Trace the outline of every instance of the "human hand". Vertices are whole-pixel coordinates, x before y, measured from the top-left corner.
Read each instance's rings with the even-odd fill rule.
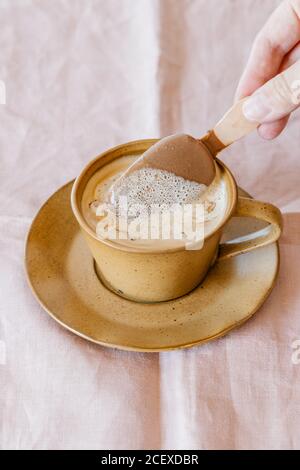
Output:
[[[266,139],[272,139],[279,135],[285,127],[288,121],[290,113],[300,106],[300,0],[284,0],[274,12],[256,38],[245,70],[241,78],[236,94],[236,100],[254,94],[245,103],[243,111],[247,119],[264,123],[258,127],[259,134]],[[282,72],[295,63],[287,81]]]

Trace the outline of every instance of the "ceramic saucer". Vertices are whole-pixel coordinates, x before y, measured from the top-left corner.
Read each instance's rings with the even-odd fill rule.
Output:
[[[72,181],[53,194],[40,210],[32,224],[26,244],[26,266],[29,283],[37,299],[44,308],[56,321],[69,330],[86,339],[105,346],[129,350],[151,352],[190,347],[212,340],[224,335],[250,318],[259,308],[271,292],[278,272],[279,262],[278,243],[215,264],[202,284],[191,293],[179,299],[167,302],[154,304],[139,304],[120,297],[109,290],[100,282],[95,272],[93,260],[71,211],[70,202]],[[241,219],[233,218],[227,227],[223,238],[228,240],[262,228],[261,222],[250,219]],[[247,194],[240,189],[242,195]]]

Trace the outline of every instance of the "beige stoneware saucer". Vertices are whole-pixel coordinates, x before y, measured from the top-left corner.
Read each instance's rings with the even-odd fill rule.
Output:
[[[277,276],[279,265],[279,251],[277,243],[256,250],[215,264],[202,284],[188,295],[172,301],[153,304],[143,304],[124,299],[107,289],[96,276],[93,260],[70,208],[70,194],[73,182],[70,182],[53,194],[40,210],[33,222],[28,237],[26,247],[26,267],[29,283],[36,298],[53,319],[72,332],[88,340],[104,346],[134,351],[155,352],[195,346],[223,336],[249,319],[259,308],[267,298],[272,290]],[[260,229],[266,225],[256,220],[233,218],[226,227],[224,239],[229,240]],[[247,195],[244,191],[240,190],[240,195]]]

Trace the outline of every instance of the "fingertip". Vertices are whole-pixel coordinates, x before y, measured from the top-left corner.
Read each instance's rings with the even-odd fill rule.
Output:
[[[263,125],[259,126],[258,131],[259,135],[265,140],[272,140],[279,136],[283,131],[285,128],[289,118],[289,116],[274,122],[262,124]]]
[[[272,140],[276,138],[279,134],[278,130],[272,126],[268,124],[263,124],[265,125],[261,125],[258,129],[258,132],[259,136],[265,140]]]
[[[241,80],[238,84],[238,85],[235,92],[234,98],[234,102],[238,101],[244,97],[243,95],[243,91],[241,85]]]
[[[253,92],[253,87],[252,85],[246,82],[245,84],[242,76],[242,78],[237,87],[234,97],[234,102],[236,102],[246,97],[250,96]]]

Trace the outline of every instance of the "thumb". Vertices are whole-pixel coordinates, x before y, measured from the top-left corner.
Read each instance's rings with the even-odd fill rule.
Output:
[[[293,111],[300,106],[300,60],[280,74],[276,76],[259,89],[245,101],[243,108],[243,112],[246,118],[250,121],[255,121],[262,124],[275,121],[288,115]]]

